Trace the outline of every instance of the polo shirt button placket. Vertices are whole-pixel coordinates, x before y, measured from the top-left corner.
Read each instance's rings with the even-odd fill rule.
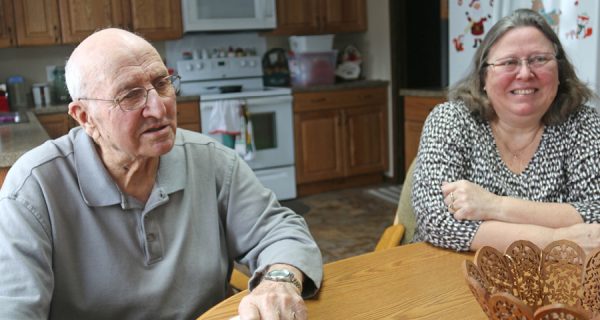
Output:
[[[156,237],[154,233],[149,233],[147,236],[147,240],[148,242],[152,242],[156,240]]]

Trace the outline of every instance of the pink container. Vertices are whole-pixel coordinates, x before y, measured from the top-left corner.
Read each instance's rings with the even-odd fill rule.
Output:
[[[302,86],[325,85],[333,84],[335,81],[335,72],[337,56],[337,50],[332,51],[293,53],[288,56],[288,61],[290,72],[292,86]]]

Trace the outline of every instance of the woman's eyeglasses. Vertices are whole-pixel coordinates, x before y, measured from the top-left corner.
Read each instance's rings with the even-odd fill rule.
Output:
[[[147,89],[143,87],[135,88],[121,94],[113,99],[108,99],[86,98],[87,97],[78,98],[78,100],[88,100],[112,102],[119,106],[121,110],[125,112],[140,109],[146,105],[149,91],[154,89],[160,97],[170,97],[174,96],[179,92],[180,82],[180,77],[176,75],[172,75],[161,79],[155,83],[151,88]]]
[[[484,63],[484,68],[489,66],[493,67],[495,71],[503,73],[515,73],[521,69],[522,64],[526,65],[531,70],[536,70],[541,68],[551,61],[556,59],[555,54],[546,53],[544,54],[538,54],[534,55],[524,58],[517,58],[513,57],[499,60],[493,63]]]

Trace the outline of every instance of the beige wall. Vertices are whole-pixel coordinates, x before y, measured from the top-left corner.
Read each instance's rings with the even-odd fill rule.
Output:
[[[391,60],[390,25],[389,16],[389,0],[367,0],[368,9],[368,31],[358,36],[358,40],[362,42],[361,46],[365,52],[364,56],[365,72],[365,78],[391,81],[392,77]],[[392,144],[392,116],[391,82],[388,88],[388,128],[389,156],[388,158],[389,168],[386,176],[392,176],[395,163],[393,161],[393,148],[397,147]]]
[[[23,76],[27,85],[30,86],[34,83],[46,82],[46,66],[53,65],[64,65],[74,47],[65,45],[63,46],[51,46],[35,47],[13,48],[0,48],[0,83],[5,83],[8,77],[16,75]],[[153,43],[161,55],[164,56],[164,42]],[[29,94],[29,99],[32,100],[30,90],[28,90]]]
[[[368,79],[386,80],[390,82],[392,77],[391,70],[391,53],[389,12],[389,0],[367,0],[367,8],[368,30],[364,33],[337,35],[335,42],[336,48],[343,48],[347,45],[351,44],[355,46],[360,50],[363,57],[363,75]],[[392,177],[393,173],[393,168],[395,164],[393,161],[393,148],[397,147],[392,144],[392,104],[390,83],[388,87],[388,114],[389,168],[385,175]]]

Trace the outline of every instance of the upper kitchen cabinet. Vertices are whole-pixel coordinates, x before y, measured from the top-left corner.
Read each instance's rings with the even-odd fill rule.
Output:
[[[182,37],[183,33],[182,28],[182,22],[181,1],[177,0],[170,0],[166,1],[156,0],[128,0],[125,9],[125,16],[130,18],[128,22],[130,29],[142,35],[147,39],[152,41],[178,39]]]
[[[120,27],[137,33],[152,41],[168,40],[181,38],[182,34],[181,0],[51,0],[0,0],[0,47],[23,46],[37,46],[63,44],[74,44],[78,43],[98,29],[109,27]]]
[[[274,34],[285,35],[322,34],[352,32],[361,32],[366,31],[367,27],[366,10],[366,4],[365,0],[277,0],[277,28],[271,32]]]
[[[60,6],[63,43],[78,43],[99,28],[112,26],[124,28],[137,33],[152,41],[176,39],[182,37],[181,1],[177,0],[162,1],[158,0],[104,0],[100,1],[92,0],[60,0]]]
[[[12,1],[10,0],[0,0],[0,48],[5,47],[10,47],[16,45],[16,38],[14,24],[14,17]]]
[[[17,46],[28,46],[51,45],[59,44],[61,41],[59,26],[59,18],[58,3],[54,0],[13,0],[15,25],[17,42]]]
[[[98,29],[104,27],[111,26],[124,28],[124,23],[123,14],[121,8],[121,0],[59,0],[62,43],[69,43],[73,44],[78,43]]]

